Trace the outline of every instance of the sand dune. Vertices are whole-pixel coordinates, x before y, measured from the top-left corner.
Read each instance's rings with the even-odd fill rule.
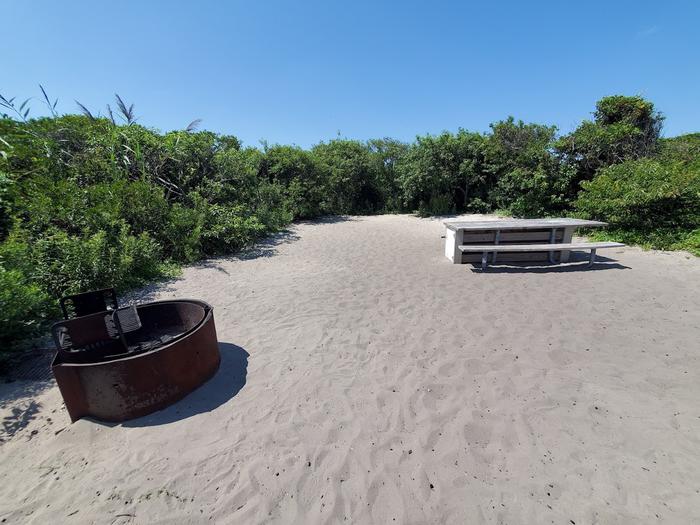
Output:
[[[203,387],[167,410],[120,425],[69,421],[56,386],[20,382],[1,386],[0,515],[8,523],[575,523],[700,523],[700,260],[681,253],[644,252],[631,247],[600,254],[610,260],[588,271],[581,262],[552,269],[493,267],[484,275],[470,265],[452,265],[443,255],[440,221],[406,216],[380,216],[302,224],[238,257],[213,261],[186,269],[180,279],[140,292],[142,298],[196,297],[213,304],[223,359],[220,372]]]

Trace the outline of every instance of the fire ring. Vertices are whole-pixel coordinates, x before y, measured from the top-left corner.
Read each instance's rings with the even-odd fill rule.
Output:
[[[97,312],[56,323],[52,329],[58,351],[51,366],[72,422],[87,415],[108,422],[119,422],[146,415],[163,408],[184,397],[212,377],[220,365],[220,356],[212,307],[203,301],[185,299],[153,302],[125,308]]]

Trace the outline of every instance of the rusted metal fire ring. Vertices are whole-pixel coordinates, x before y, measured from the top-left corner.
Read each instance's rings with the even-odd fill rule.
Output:
[[[108,422],[119,422],[146,415],[163,408],[181,399],[211,378],[221,364],[212,306],[200,300],[185,299],[171,301],[160,301],[139,305],[137,310],[144,320],[144,330],[149,330],[148,319],[159,319],[159,308],[161,317],[175,316],[185,330],[168,342],[149,350],[114,358],[98,358],[91,362],[85,358],[73,363],[60,352],[54,358],[52,369],[72,422],[87,415]]]

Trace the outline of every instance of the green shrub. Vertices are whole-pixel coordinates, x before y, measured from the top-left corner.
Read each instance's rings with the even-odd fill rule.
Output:
[[[427,203],[422,201],[419,204],[417,212],[420,217],[428,217],[434,215],[443,215],[450,214],[455,212],[455,207],[452,196],[442,194],[444,195],[432,195]]]
[[[12,350],[22,338],[30,337],[42,329],[49,314],[53,313],[47,294],[43,292],[39,286],[31,281],[20,270],[7,270],[0,263],[0,362],[5,357],[2,355]]]
[[[147,232],[154,238],[161,242],[160,236],[168,220],[170,204],[166,201],[164,189],[144,180],[130,182],[121,181],[114,185],[112,192],[107,196],[120,204],[119,216],[125,220],[130,227],[132,232],[137,233]]]
[[[578,172],[577,181],[591,180],[598,170],[617,163],[653,155],[658,150],[658,142],[664,118],[654,107],[653,103],[638,96],[621,96],[617,95],[603,98],[597,102],[593,121],[585,121],[573,132],[555,141],[555,147],[565,162],[575,165]]]
[[[287,186],[285,190],[285,199],[287,207],[294,219],[302,219],[320,216],[322,212],[321,204],[322,192],[318,185],[314,184],[302,179],[293,179]]]
[[[260,184],[257,189],[256,195],[255,199],[250,199],[250,204],[251,212],[257,216],[261,223],[265,225],[268,231],[275,231],[289,224],[294,218],[283,188],[277,184]]]
[[[61,230],[53,229],[33,244],[30,249],[30,255],[35,264],[31,277],[36,282],[53,297],[82,292],[88,290],[112,286],[122,289],[142,283],[160,275],[161,248],[146,232],[136,236],[130,235],[128,225],[122,223],[120,229],[111,232],[101,231],[85,237],[70,235]]]
[[[399,178],[398,165],[405,157],[411,146],[395,139],[384,138],[368,140],[367,147],[369,148],[373,165],[372,171],[376,173],[376,187],[379,193],[375,209],[380,209],[386,213],[398,212],[403,210],[403,198]]]
[[[415,143],[409,147],[397,162],[396,169],[404,207],[410,211],[418,209],[419,214],[441,214],[465,209],[466,205],[472,198],[485,198],[486,178],[483,162],[484,136],[460,129],[456,134],[444,132],[437,136],[428,136],[418,137]]]
[[[286,146],[273,146],[266,149],[265,154],[260,166],[260,176],[278,185],[282,188],[288,210],[292,213],[294,218],[310,218],[320,215],[323,190],[318,164],[314,155],[298,147]]]
[[[675,228],[662,228],[652,231],[646,231],[625,229],[607,228],[599,231],[595,229],[587,234],[594,240],[607,240],[626,243],[626,244],[639,246],[646,249],[669,250],[684,250],[700,257],[700,228],[691,231]]]
[[[583,189],[575,205],[579,211],[590,217],[607,221],[614,227],[651,231],[660,228],[688,228],[693,229],[700,226],[700,164],[685,166],[679,163],[665,163],[650,159],[640,159],[611,166],[603,170],[594,180],[583,183]]]
[[[493,208],[491,204],[485,201],[480,198],[476,197],[476,198],[471,199],[466,208],[466,211],[473,213],[482,214],[490,212]]]
[[[486,144],[485,151],[485,165],[493,180],[488,198],[493,206],[519,217],[540,217],[548,215],[562,213],[568,205],[570,198],[577,190],[575,183],[576,169],[559,161],[552,153],[556,127],[517,121],[511,117],[506,120],[492,124],[492,134]]]
[[[700,248],[697,244],[700,225],[700,160],[692,163],[676,162],[667,162],[651,159],[640,159],[611,166],[605,169],[592,181],[583,183],[583,189],[574,206],[583,216],[609,222],[612,230],[617,232],[617,237],[639,244],[656,248],[671,249],[686,248],[696,252]]]
[[[202,247],[204,254],[209,256],[232,252],[247,245],[267,232],[268,228],[261,222],[259,218],[252,214],[242,206],[226,206],[213,204],[206,207],[204,226],[202,230]]]
[[[325,143],[321,143],[313,147],[312,152],[324,183],[324,193],[321,208],[328,212],[338,214],[354,214],[373,213],[378,211],[381,195],[377,187],[377,175],[374,162],[368,147],[359,141],[337,139]]]
[[[554,164],[544,164],[532,171],[525,169],[517,168],[504,174],[500,177],[491,197],[497,207],[504,210],[517,217],[541,217],[549,215],[562,213],[569,204],[568,194],[571,190],[571,182],[576,173],[567,167]]]
[[[159,234],[165,255],[177,262],[184,263],[192,262],[201,257],[201,236],[205,218],[204,203],[198,200],[198,205],[192,208],[176,203],[171,206],[166,221],[162,230]]]
[[[680,162],[687,165],[691,164],[700,159],[700,133],[694,133],[671,138],[667,138],[661,139],[659,144],[658,159],[667,162]]]

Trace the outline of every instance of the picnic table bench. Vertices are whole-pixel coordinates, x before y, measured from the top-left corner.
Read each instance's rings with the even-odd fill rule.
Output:
[[[499,254],[503,254],[501,261],[531,261],[548,260],[553,263],[555,253],[559,253],[559,262],[568,262],[571,250],[591,250],[591,265],[595,258],[595,250],[624,246],[620,243],[599,242],[599,243],[572,242],[573,233],[576,228],[583,227],[591,228],[605,226],[605,222],[568,218],[549,218],[547,219],[514,219],[475,221],[462,221],[448,220],[443,223],[446,229],[445,255],[455,264],[481,261],[483,269],[487,266],[489,252],[494,264]]]
[[[459,250],[463,253],[481,253],[481,261],[482,269],[485,270],[488,262],[488,254],[492,253],[494,263],[498,253],[509,252],[538,252],[547,251],[549,254],[549,262],[554,263],[554,252],[562,253],[565,250],[590,250],[590,255],[589,266],[594,264],[597,249],[620,247],[625,245],[617,242],[595,242],[593,243],[584,242],[580,243],[557,243],[549,244],[519,245],[465,245],[459,246]]]

